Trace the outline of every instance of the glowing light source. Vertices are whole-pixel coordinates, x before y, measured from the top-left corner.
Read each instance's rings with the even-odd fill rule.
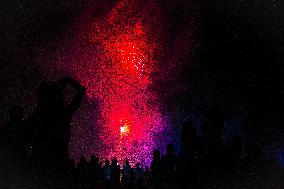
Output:
[[[120,133],[121,137],[125,135],[129,134],[129,129],[128,125],[123,125],[125,126],[121,126],[120,129]]]
[[[121,128],[120,126],[120,132],[123,133],[127,130],[126,129],[123,125]]]

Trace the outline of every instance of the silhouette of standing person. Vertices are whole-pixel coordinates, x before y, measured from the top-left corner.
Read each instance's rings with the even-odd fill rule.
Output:
[[[202,167],[200,167],[200,170],[207,174],[203,174],[201,179],[208,180],[206,187],[210,188],[217,184],[221,184],[227,176],[225,173],[227,172],[226,168],[226,164],[228,164],[227,159],[227,153],[225,147],[223,143],[221,133],[222,135],[222,130],[224,126],[224,122],[223,117],[220,111],[215,107],[211,107],[206,111],[205,118],[205,122],[203,125],[203,130],[201,143],[200,148],[200,156]]]
[[[94,187],[98,184],[99,176],[99,161],[98,157],[94,156],[96,155],[91,155],[90,157],[88,179],[91,184],[92,187]]]
[[[180,188],[188,188],[188,186],[195,188],[196,187],[196,183],[197,166],[198,162],[197,161],[198,155],[199,139],[198,139],[195,125],[190,121],[189,120],[184,122],[181,131],[181,146],[182,150],[181,153],[178,158],[177,165],[177,176],[179,187]]]
[[[134,168],[135,176],[135,188],[138,189],[142,188],[142,177],[143,171],[141,167],[139,162],[138,161],[135,165],[135,170]]]
[[[129,187],[130,179],[131,169],[131,165],[130,165],[128,160],[127,159],[124,166],[123,164],[122,177],[122,182],[123,188],[128,189]]]
[[[88,185],[88,181],[87,183],[88,179],[87,180],[88,172],[88,163],[85,157],[86,156],[81,155],[78,165],[78,173],[79,171],[78,184],[81,186],[86,186]]]
[[[166,150],[167,154],[162,157],[161,162],[163,171],[163,175],[167,177],[171,177],[173,176],[175,171],[176,161],[175,149],[173,145],[174,144],[168,144],[166,148]]]
[[[28,145],[32,150],[32,160],[35,165],[37,170],[47,171],[52,169],[56,171],[65,171],[65,165],[68,161],[68,150],[70,126],[71,120],[74,114],[79,108],[85,94],[85,87],[71,77],[64,77],[55,83],[51,82],[42,82],[37,91],[37,105],[35,111],[29,118],[27,122],[27,131]],[[75,93],[70,103],[66,105],[64,102],[63,90],[68,86],[72,87]]]
[[[118,160],[117,162],[116,158],[114,158],[111,163],[111,181],[113,185],[114,188],[119,188],[120,184],[120,166],[118,164]]]
[[[111,173],[112,175],[111,170],[110,163],[108,159],[105,161],[105,163],[103,167],[103,174],[104,184],[104,188],[109,189],[111,188]]]
[[[224,122],[221,113],[215,108],[210,108],[206,113],[206,120],[203,126],[202,147],[201,145],[202,150],[203,160],[208,163],[212,163],[216,165],[218,163],[223,163],[224,154],[225,148],[222,141],[221,133],[224,126]]]
[[[158,185],[161,178],[161,162],[160,151],[159,149],[155,149],[153,152],[153,159],[150,166],[151,172],[151,182],[153,186],[157,186]]]

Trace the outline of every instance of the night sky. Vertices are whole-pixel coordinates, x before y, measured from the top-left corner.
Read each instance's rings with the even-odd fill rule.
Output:
[[[152,82],[149,89],[159,101],[159,111],[167,118],[167,123],[172,129],[166,129],[165,136],[171,139],[178,148],[180,125],[186,119],[192,119],[199,128],[202,123],[204,110],[210,106],[218,107],[224,115],[225,122],[224,141],[229,142],[232,135],[238,134],[242,131],[244,144],[253,143],[268,151],[284,148],[284,130],[282,126],[284,122],[283,99],[284,87],[283,78],[284,70],[283,61],[284,7],[279,0],[261,0],[249,1],[245,0],[231,1],[189,1],[181,0],[167,1],[159,0],[153,1],[155,5],[150,5],[149,1],[136,1],[145,7],[151,7],[159,10],[159,14],[152,13],[142,18],[152,25],[158,22],[159,28],[147,28],[150,38],[151,48],[159,49],[159,54],[149,55],[152,61],[157,60],[154,69],[149,72],[149,77]],[[90,23],[97,23],[115,8],[118,1],[60,0],[1,0],[0,22],[1,26],[0,35],[1,86],[0,99],[0,119],[3,123],[7,118],[8,108],[15,104],[23,105],[27,116],[33,111],[36,101],[35,90],[42,80],[54,80],[68,74],[73,76],[81,81],[86,81],[72,69],[56,66],[59,53],[62,60],[67,61],[65,53],[74,47],[77,41],[78,36],[86,31]],[[89,155],[94,147],[93,140],[97,137],[96,124],[101,108],[96,100],[97,90],[92,101],[86,98],[74,120],[70,146],[70,154],[77,158],[81,154]],[[97,41],[102,40],[94,34]],[[140,44],[149,44],[142,40]]]

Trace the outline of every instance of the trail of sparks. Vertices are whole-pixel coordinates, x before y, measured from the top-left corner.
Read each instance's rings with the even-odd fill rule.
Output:
[[[133,164],[139,161],[144,165],[150,165],[152,150],[156,147],[165,146],[168,141],[166,137],[159,137],[167,126],[167,121],[159,109],[160,103],[157,95],[148,88],[152,85],[151,77],[151,73],[158,71],[158,66],[154,59],[159,48],[158,35],[159,31],[155,31],[155,25],[158,25],[159,11],[152,2],[144,6],[143,2],[122,0],[116,4],[114,8],[104,18],[95,19],[90,25],[86,31],[80,32],[79,40],[72,51],[67,58],[58,57],[57,64],[65,66],[81,83],[87,87],[87,91],[89,99],[95,99],[99,102],[101,113],[96,125],[99,137],[90,153],[96,152],[101,159],[116,157],[121,162],[127,159]]]

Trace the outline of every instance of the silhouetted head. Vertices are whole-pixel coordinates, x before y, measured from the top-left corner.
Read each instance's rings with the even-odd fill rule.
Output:
[[[159,149],[155,149],[153,152],[153,160],[155,161],[159,161],[160,159],[160,150]]]
[[[109,166],[110,164],[110,162],[107,158],[105,161],[105,166]]]
[[[144,169],[146,173],[147,172],[149,171],[149,167],[147,166],[146,165]]]
[[[129,165],[129,161],[127,159],[125,164],[128,166]]]
[[[96,158],[96,156],[94,155],[90,155],[90,159],[93,160],[97,159]]]
[[[82,155],[80,158],[80,163],[86,163],[87,162],[85,157]]]
[[[96,162],[98,162],[99,161],[97,157],[95,155],[91,155],[90,157],[91,161]]]
[[[16,105],[12,107],[11,107],[9,111],[9,117],[10,121],[16,122],[20,122],[23,121],[24,111],[22,106]]]
[[[175,149],[172,143],[171,143],[167,145],[166,150],[168,156],[174,156],[175,154]]]
[[[115,166],[116,166],[118,162],[117,162],[116,158],[113,158],[112,161],[112,165]]]
[[[52,82],[45,82],[45,81],[41,83],[37,90],[37,105],[40,110],[45,111],[55,111],[59,109],[64,106],[64,103],[60,88],[59,88]]]
[[[135,165],[136,168],[139,168],[140,167],[140,163],[138,161]]]

